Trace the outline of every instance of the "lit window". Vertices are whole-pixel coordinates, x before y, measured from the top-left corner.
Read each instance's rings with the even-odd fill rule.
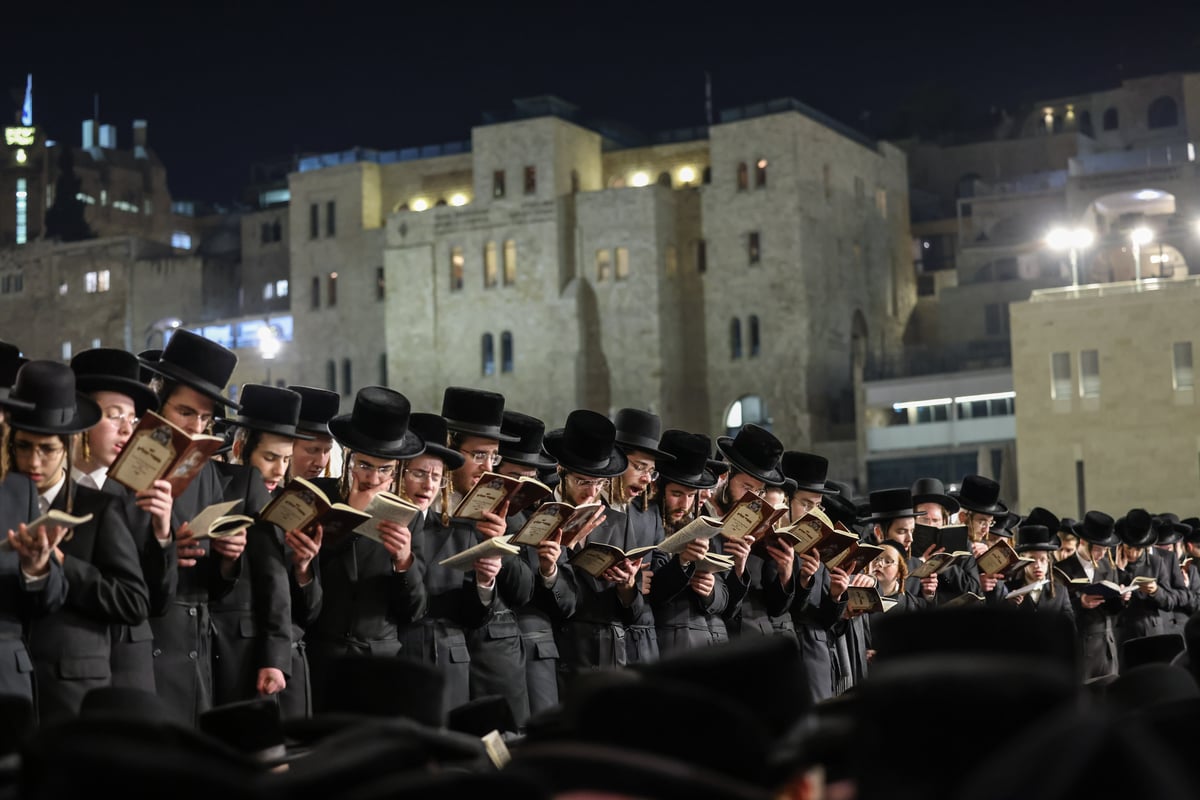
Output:
[[[450,281],[450,291],[457,291],[463,288],[465,261],[462,247],[456,246],[451,248],[450,264],[451,268]]]
[[[618,247],[615,251],[615,279],[619,281],[627,279],[630,271],[629,255],[629,251],[627,247]]]
[[[263,290],[263,299],[268,300],[273,299],[275,295],[274,288],[275,290],[274,283],[269,282],[264,285]]]
[[[505,241],[504,248],[503,271],[503,279],[504,285],[515,285],[517,266],[517,249],[515,240],[510,239]]]
[[[597,283],[603,283],[610,279],[611,275],[611,252],[607,249],[596,250],[596,279]]]
[[[1194,386],[1192,351],[1191,341],[1185,342],[1174,342],[1173,347],[1173,384],[1175,390],[1191,390]]]
[[[19,177],[16,181],[16,190],[15,194],[16,200],[16,226],[15,230],[16,244],[23,244],[27,242],[28,231],[27,226],[28,193],[27,188],[27,180]]]
[[[485,288],[490,288],[497,285],[499,268],[498,259],[498,248],[496,242],[490,241],[485,244],[484,263],[484,279],[483,283]]]
[[[192,245],[191,235],[181,231],[176,231],[172,233],[171,244],[173,248],[185,250],[190,250]]]
[[[275,295],[280,298],[288,296],[289,290],[289,281],[286,279],[276,280],[275,287]]]
[[[69,361],[72,356],[72,345],[70,341],[63,341],[61,347],[61,357],[63,361]]]
[[[765,188],[767,184],[767,169],[768,163],[766,159],[759,159],[756,164],[755,171],[755,188]]]
[[[96,293],[98,290],[98,272],[87,272],[85,275],[85,293]]]

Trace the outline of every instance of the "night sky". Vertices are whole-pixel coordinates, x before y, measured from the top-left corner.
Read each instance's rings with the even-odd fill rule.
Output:
[[[1113,85],[1126,77],[1183,69],[1200,70],[1200,12],[1183,3],[1097,1],[1052,11],[1061,2],[970,4],[970,9],[947,14],[932,4],[904,3],[886,8],[871,3],[723,3],[720,15],[704,11],[709,4],[565,2],[535,5],[490,4],[484,12],[447,2],[371,4],[361,3],[173,3],[170,8],[127,14],[117,4],[98,1],[67,8],[46,1],[6,15],[0,40],[0,111],[11,120],[28,72],[34,73],[34,119],[51,137],[79,143],[80,122],[90,116],[98,92],[101,122],[117,125],[119,146],[129,146],[131,119],[148,119],[150,144],[167,165],[174,198],[234,201],[249,178],[251,162],[361,146],[390,149],[469,139],[483,112],[509,110],[513,98],[553,93],[579,106],[582,120],[615,119],[646,132],[705,123],[705,72],[710,72],[714,111],[788,95],[875,136],[897,131],[903,109],[947,106],[972,111]]]

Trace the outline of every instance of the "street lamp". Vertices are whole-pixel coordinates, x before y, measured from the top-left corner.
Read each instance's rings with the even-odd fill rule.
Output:
[[[1045,241],[1051,248],[1057,251],[1068,251],[1072,272],[1072,286],[1078,289],[1078,252],[1089,247],[1094,243],[1095,235],[1091,229],[1084,227],[1078,227],[1071,229],[1058,227],[1051,230],[1046,237]]]
[[[1130,234],[1130,239],[1132,244],[1135,269],[1135,284],[1137,289],[1140,290],[1141,273],[1141,263],[1140,259],[1142,247],[1152,242],[1154,238],[1153,231],[1146,226],[1141,226],[1132,230]]]
[[[258,336],[259,340],[258,344],[260,355],[266,364],[266,385],[271,385],[271,363],[279,353],[282,344],[274,325],[265,324],[260,327]]]

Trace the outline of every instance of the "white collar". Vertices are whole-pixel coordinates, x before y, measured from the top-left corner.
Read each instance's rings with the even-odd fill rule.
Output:
[[[85,472],[73,465],[71,469],[71,477],[76,482],[89,487],[101,490],[107,477],[107,467],[103,466],[89,472]]]
[[[46,503],[47,508],[52,507],[55,500],[65,484],[67,476],[65,470],[63,470],[58,481],[40,494],[41,499]]]

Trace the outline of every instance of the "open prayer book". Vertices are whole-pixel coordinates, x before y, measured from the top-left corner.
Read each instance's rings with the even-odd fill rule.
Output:
[[[173,497],[178,497],[197,475],[214,454],[224,443],[224,437],[202,434],[191,434],[152,411],[147,411],[135,428],[120,454],[108,470],[107,477],[137,492],[149,489],[155,480],[164,479],[171,483]]]
[[[484,512],[495,512],[504,502],[508,501],[507,516],[512,516],[540,501],[552,496],[553,491],[550,487],[533,477],[515,477],[488,471],[482,474],[475,485],[462,499],[451,514],[454,518],[470,520],[482,520]]]
[[[722,524],[719,518],[703,515],[699,515],[683,527],[666,537],[656,548],[661,552],[671,554],[677,554],[682,552],[688,544],[699,539],[711,539],[722,531]]]
[[[44,525],[50,528],[58,526],[70,529],[91,521],[94,516],[90,513],[79,516],[72,515],[57,509],[51,509],[47,513],[28,523],[26,528],[30,531],[36,531],[38,527]],[[6,535],[0,535],[0,551],[12,550],[11,543]]]
[[[438,562],[441,566],[464,571],[464,572],[473,570],[475,561],[485,557],[514,555],[521,552],[521,548],[510,543],[510,536],[504,535],[488,538],[460,552]]]
[[[209,505],[187,523],[195,538],[221,538],[233,536],[246,530],[256,521],[249,515],[229,513],[242,503],[240,499]]]
[[[849,586],[847,590],[847,610],[852,613],[872,613],[889,611],[898,604],[898,600],[881,596],[876,587],[867,587]]]
[[[298,529],[310,534],[316,525],[321,525],[325,535],[333,536],[355,532],[379,542],[381,536],[377,528],[380,521],[387,519],[407,527],[419,510],[417,506],[391,492],[381,491],[373,497],[366,510],[359,510],[341,502],[333,501],[319,487],[302,477],[298,476],[291,479],[260,513],[259,519],[276,525],[286,531]]]
[[[786,503],[775,506],[752,492],[746,491],[722,518],[722,533],[727,539],[736,540],[752,535],[757,541],[772,531],[776,522],[788,512]]]
[[[584,530],[593,517],[602,512],[602,503],[590,503],[577,506],[561,501],[546,501],[531,512],[525,523],[511,538],[511,544],[535,546],[562,531],[560,543],[563,548],[572,546],[583,534]]]

